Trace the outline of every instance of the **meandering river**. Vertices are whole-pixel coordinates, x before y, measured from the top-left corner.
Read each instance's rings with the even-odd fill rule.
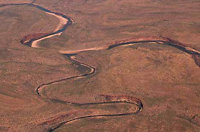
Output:
[[[106,47],[98,47],[87,49],[78,50],[70,51],[60,51],[60,55],[65,55],[68,59],[77,65],[80,66],[90,69],[89,72],[76,76],[69,77],[56,80],[39,85],[36,89],[36,93],[40,99],[46,98],[41,94],[41,90],[45,88],[50,85],[68,80],[86,77],[90,75],[95,74],[96,70],[95,67],[89,65],[84,63],[80,62],[73,57],[83,51],[96,50],[110,50],[117,47],[122,46],[127,46],[136,44],[140,43],[147,44],[151,44],[152,42],[160,44],[168,45],[176,48],[184,52],[192,55],[196,55],[200,57],[200,52],[194,49],[185,46],[179,42],[173,40],[169,38],[159,37],[153,38],[149,37],[151,38],[138,38],[134,40],[116,43]],[[103,116],[107,117],[108,116],[119,116],[134,115],[140,113],[143,108],[143,104],[141,100],[135,97],[125,96],[118,96],[104,95],[105,98],[109,98],[109,100],[108,101],[100,102],[91,102],[83,103],[73,102],[69,102],[61,100],[56,100],[59,102],[81,106],[82,105],[93,105],[112,104],[116,104],[125,103],[137,106],[137,110],[131,112],[125,113],[102,114],[92,115],[87,115],[59,122],[57,126],[52,128],[49,126],[50,127],[48,131],[53,131],[62,126],[70,122],[77,120],[81,120],[81,119],[94,117]],[[10,4],[6,4],[0,5],[0,7],[9,6],[20,6],[25,5],[29,6],[34,7],[45,12],[49,15],[52,15],[58,18],[60,21],[56,29],[52,32],[48,34],[46,34],[37,38],[33,38],[25,42],[22,42],[22,44],[31,47],[36,48],[40,48],[39,43],[40,41],[62,34],[62,32],[66,30],[68,26],[72,25],[72,20],[67,16],[61,13],[58,13],[45,8],[41,6],[37,5],[33,3]]]

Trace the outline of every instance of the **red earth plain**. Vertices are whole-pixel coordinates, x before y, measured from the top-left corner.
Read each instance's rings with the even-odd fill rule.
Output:
[[[200,0],[0,0],[0,110],[0,131],[5,132],[119,132],[200,132],[200,7]]]

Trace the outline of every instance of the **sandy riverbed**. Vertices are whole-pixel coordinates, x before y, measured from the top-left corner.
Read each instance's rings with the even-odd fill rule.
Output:
[[[46,12],[47,14],[52,15],[58,18],[59,19],[59,23],[55,30],[53,31],[55,32],[62,28],[62,26],[66,24],[66,23],[69,21],[61,16],[57,15],[53,13]],[[33,41],[32,46],[32,47],[37,48],[38,48],[38,43],[43,40],[56,36],[60,36],[62,33],[63,32],[59,33],[47,36],[48,37],[44,37],[40,39]]]

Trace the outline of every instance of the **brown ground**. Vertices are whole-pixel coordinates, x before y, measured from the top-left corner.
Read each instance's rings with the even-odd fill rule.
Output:
[[[36,4],[40,5],[54,11],[62,13],[70,17],[74,22],[62,35],[44,40],[40,43],[41,48],[31,48],[20,44],[21,40],[28,35],[27,40],[34,36],[39,36],[44,33],[48,33],[53,31],[57,28],[59,21],[56,17],[47,14],[33,7],[27,6],[9,6],[0,8],[0,118],[0,131],[21,132],[34,131],[39,132],[55,126],[63,121],[82,116],[94,114],[103,114],[122,113],[136,109],[136,107],[124,104],[115,105],[75,106],[54,101],[55,99],[83,103],[101,101],[102,95],[123,96],[137,97],[143,102],[144,108],[139,114],[119,117],[101,117],[81,119],[64,125],[54,131],[82,131],[86,132],[91,131],[108,131],[166,132],[170,131],[177,132],[200,132],[200,81],[199,56],[195,55],[191,55],[170,46],[153,43],[140,43],[136,45],[119,47],[109,50],[86,51],[76,55],[76,59],[92,66],[97,70],[96,74],[85,78],[65,81],[45,87],[41,92],[44,98],[39,98],[35,91],[36,87],[41,84],[64,78],[82,74],[88,70],[73,64],[72,62],[61,55],[59,51],[71,51],[103,47],[118,41],[128,40],[134,38],[144,38],[153,36],[157,37],[164,36],[180,42],[189,47],[200,50],[200,24],[199,8],[200,4],[199,0],[167,0],[163,1],[157,0],[67,0],[36,0]],[[33,2],[29,0],[0,0],[0,4]],[[47,98],[54,99],[52,102]]]
[[[8,4],[13,3],[29,3],[33,1],[34,0],[0,0],[0,4],[7,4],[10,3]]]
[[[158,0],[105,0],[102,1],[98,0],[77,0],[73,1],[69,0],[61,1],[55,0],[51,0],[47,2],[46,0],[37,0],[36,3],[48,8],[65,14],[70,17],[74,20],[74,24],[64,32],[62,36],[46,40],[40,45],[47,47],[52,47],[60,49],[73,49],[93,47],[101,45],[106,45],[114,40],[119,40],[128,39],[133,37],[156,36],[161,36],[168,37],[172,39],[177,40],[183,43],[186,43],[195,48],[200,49],[199,42],[200,41],[199,24],[200,19],[199,16],[199,7],[200,5],[199,0],[175,0],[166,0],[162,1]]]

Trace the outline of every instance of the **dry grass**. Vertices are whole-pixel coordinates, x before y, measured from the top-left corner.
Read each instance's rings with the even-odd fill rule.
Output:
[[[13,3],[29,3],[33,1],[34,0],[0,0],[0,4],[7,4],[10,3],[8,4]]]
[[[101,1],[95,0],[77,0],[73,1],[69,0],[62,1],[52,0],[47,2],[46,0],[37,0],[36,3],[49,8],[56,11],[61,12],[72,18],[74,20],[74,24],[65,31],[62,36],[56,37],[51,39],[45,40],[41,42],[41,46],[52,48],[65,49],[76,49],[89,48],[93,47],[106,45],[112,41],[121,40],[134,37],[153,36],[160,36],[168,37],[172,39],[177,40],[184,43],[188,43],[192,48],[200,49],[199,42],[200,41],[199,26],[200,19],[199,18],[199,1],[197,0],[188,1],[188,0],[177,1],[171,0],[164,1],[154,0],[125,0],[121,1],[115,0],[105,0]]]
[[[186,113],[188,117],[199,113],[199,106],[198,102],[200,93],[199,89],[200,85],[200,72],[199,68],[195,63],[191,56],[172,47],[145,43],[147,44],[138,44],[134,46],[125,47],[121,47],[107,51],[92,51],[79,54],[76,58],[81,61],[94,65],[97,69],[96,75],[85,79],[71,80],[67,81],[47,87],[42,92],[47,98],[51,98],[59,100],[63,100],[82,103],[89,102],[99,102],[99,95],[103,94],[114,95],[127,95],[137,97],[143,100],[144,106],[144,111],[137,116],[102,118],[97,118],[86,119],[64,125],[56,131],[112,131],[110,130],[119,131],[157,131],[161,130],[166,132],[172,129],[175,131],[198,131],[199,129],[196,125],[182,119],[177,118],[178,114]],[[111,112],[115,112],[111,108],[107,107],[105,108]],[[94,107],[99,111],[103,108]],[[88,107],[86,108],[89,110],[92,108]]]
[[[74,24],[67,29],[61,36],[43,40],[40,44],[43,48],[36,49],[24,46],[20,44],[20,40],[25,36],[32,34],[48,33],[53,31],[57,28],[59,21],[56,17],[47,14],[35,8],[28,6],[10,6],[0,8],[0,118],[0,131],[33,131],[42,132],[62,121],[86,115],[125,112],[131,109],[135,109],[135,106],[123,105],[114,105],[88,106],[80,107],[49,100],[41,98],[36,95],[35,88],[41,84],[68,77],[81,74],[88,70],[73,64],[67,59],[57,52],[61,50],[66,51],[80,50],[88,48],[97,48],[102,47],[116,41],[128,39],[133,37],[162,36],[171,38],[187,44],[187,46],[200,50],[199,25],[199,0],[167,0],[163,1],[157,0],[76,0],[37,0],[36,3],[54,11],[62,13],[72,18]],[[58,99],[83,103],[90,102],[101,101],[100,94],[113,95],[127,95],[140,98],[144,104],[144,110],[137,115],[132,116],[105,118],[102,117],[85,119],[64,125],[55,131],[136,131],[140,132],[149,131],[161,131],[165,132],[172,131],[199,131],[199,116],[192,117],[200,112],[200,107],[199,103],[200,97],[200,70],[192,58],[200,59],[196,56],[192,56],[172,47],[158,44],[151,44],[138,44],[134,46],[118,47],[111,50],[87,51],[81,53],[75,57],[80,61],[96,67],[97,71],[95,75],[80,79],[64,81],[44,88],[41,93],[47,97],[53,99]],[[0,4],[22,2],[31,2],[20,0],[0,0]],[[53,121],[48,125],[40,125],[49,121]]]
[[[57,79],[64,77],[76,75],[77,71],[72,67],[71,63],[54,50],[50,50],[47,53],[46,50],[40,49],[34,49],[21,45],[20,40],[26,35],[35,33],[52,32],[57,26],[58,20],[54,17],[47,14],[37,9],[27,6],[8,6],[0,9],[0,18],[1,22],[0,27],[0,74],[0,117],[0,131],[5,131],[8,129],[11,131],[23,131],[20,129],[25,128],[25,132],[29,129],[24,127],[25,123],[32,123],[28,126],[34,126],[35,122],[45,116],[46,114],[49,115],[48,111],[54,107],[54,106],[41,100],[36,96],[35,89],[38,85]],[[44,111],[44,113],[40,115],[37,111]]]

